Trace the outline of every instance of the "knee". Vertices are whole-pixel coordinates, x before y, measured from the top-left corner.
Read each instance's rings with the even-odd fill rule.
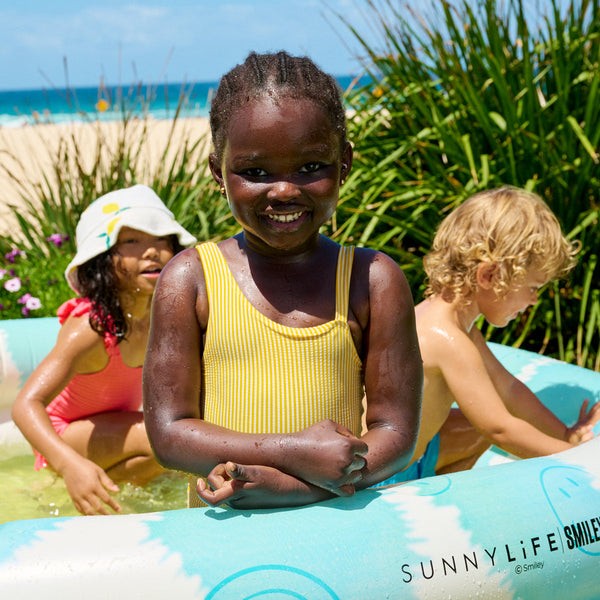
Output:
[[[152,457],[153,455],[147,433],[143,419],[140,420],[133,423],[130,429],[130,435],[133,442],[135,443],[136,447],[140,449],[140,453]]]

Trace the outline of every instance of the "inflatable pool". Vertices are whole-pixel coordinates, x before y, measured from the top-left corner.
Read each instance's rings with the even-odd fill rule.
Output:
[[[487,452],[483,464],[470,471],[427,479],[399,486],[361,491],[348,499],[336,499],[297,509],[240,511],[223,508],[189,509],[132,515],[38,519],[15,521],[0,525],[0,589],[3,598],[36,599],[104,598],[255,599],[348,600],[474,598],[569,600],[600,598],[600,438],[552,457],[515,461],[498,450]],[[600,374],[524,351],[491,344],[499,359],[564,420],[574,422],[582,399],[600,400]],[[0,388],[9,385],[13,393],[23,383],[13,366],[24,363],[10,345],[31,335],[11,337],[20,326],[0,321]]]

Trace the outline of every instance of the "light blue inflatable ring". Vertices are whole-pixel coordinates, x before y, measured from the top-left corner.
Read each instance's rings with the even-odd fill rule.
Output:
[[[106,598],[237,600],[241,599],[288,600],[292,599],[327,600],[479,598],[569,600],[600,598],[600,438],[571,450],[539,459],[513,461],[497,450],[487,457],[489,465],[449,476],[440,476],[389,488],[364,490],[351,497],[293,509],[240,511],[224,508],[191,509],[134,515],[60,518],[10,522],[0,526],[0,588],[3,598],[35,599]],[[600,396],[600,374],[523,351],[491,345],[500,360],[564,419],[573,421],[584,397],[596,402]],[[14,339],[37,336],[43,329],[31,319],[31,331],[22,330],[2,351],[26,376],[55,335],[51,323],[41,336],[46,343],[30,353],[32,363],[24,369],[22,355],[11,351]],[[0,322],[0,341],[12,326]]]

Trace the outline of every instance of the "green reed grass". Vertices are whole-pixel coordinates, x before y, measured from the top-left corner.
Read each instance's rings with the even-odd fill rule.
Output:
[[[540,14],[525,0],[441,0],[424,4],[421,14],[391,0],[368,0],[365,21],[361,28],[338,17],[361,44],[365,69],[374,82],[351,94],[348,101],[355,114],[349,125],[349,136],[357,147],[353,173],[346,186],[333,233],[335,238],[387,251],[404,267],[417,302],[422,298],[423,282],[422,257],[429,248],[440,219],[472,193],[507,183],[537,192],[550,204],[568,236],[582,242],[578,265],[568,279],[547,287],[536,307],[503,331],[483,326],[488,339],[510,343],[598,369],[600,340],[599,269],[595,258],[600,242],[599,164],[600,122],[600,0],[573,0],[561,12],[555,0],[537,3]]]

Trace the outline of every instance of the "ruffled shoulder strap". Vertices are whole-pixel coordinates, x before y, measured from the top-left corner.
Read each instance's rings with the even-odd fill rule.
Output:
[[[76,297],[65,302],[57,309],[57,315],[59,319],[59,323],[62,325],[69,316],[78,317],[87,315],[91,312],[92,304],[89,298],[85,297]],[[104,333],[104,343],[109,354],[112,354],[111,350],[117,348],[117,337],[107,332]]]
[[[91,302],[88,298],[76,297],[65,302],[58,308],[57,315],[59,319],[59,323],[62,325],[69,316],[79,317],[91,313]]]

